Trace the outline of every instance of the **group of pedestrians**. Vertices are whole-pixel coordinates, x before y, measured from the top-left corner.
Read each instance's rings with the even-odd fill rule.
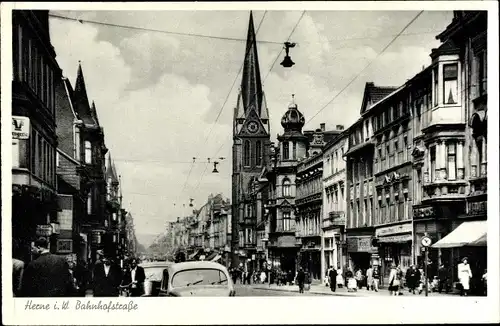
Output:
[[[89,269],[84,261],[68,261],[66,257],[50,253],[48,240],[44,237],[40,237],[35,241],[32,251],[34,258],[27,266],[21,259],[13,258],[13,292],[16,297],[84,297],[88,290],[92,290],[93,296],[98,297],[119,297],[121,289],[127,289],[130,296],[139,296],[143,294],[143,286],[145,279],[144,269],[138,265],[137,259],[131,259],[130,266],[126,266],[122,269],[108,257],[104,256],[97,260],[93,268]]]

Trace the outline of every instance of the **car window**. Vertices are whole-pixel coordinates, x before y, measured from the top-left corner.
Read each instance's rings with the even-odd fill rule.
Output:
[[[180,271],[173,275],[172,282],[172,286],[175,287],[189,286],[206,285],[228,285],[228,280],[224,272],[217,269],[191,269],[189,270]]]

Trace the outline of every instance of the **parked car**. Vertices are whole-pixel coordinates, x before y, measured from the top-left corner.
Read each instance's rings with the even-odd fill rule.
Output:
[[[139,265],[144,268],[145,275],[144,290],[144,296],[158,296],[161,286],[163,275],[163,271],[175,263],[162,260],[161,262],[146,262]]]
[[[208,297],[229,296],[235,296],[234,286],[227,270],[226,267],[218,263],[207,261],[190,261],[172,264],[163,270],[161,285],[159,291],[158,296],[169,296],[173,297],[192,296]]]

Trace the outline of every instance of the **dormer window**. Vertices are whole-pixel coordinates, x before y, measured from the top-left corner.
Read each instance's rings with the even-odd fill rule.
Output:
[[[90,141],[85,141],[85,163],[87,164],[91,164],[92,162],[92,145]]]

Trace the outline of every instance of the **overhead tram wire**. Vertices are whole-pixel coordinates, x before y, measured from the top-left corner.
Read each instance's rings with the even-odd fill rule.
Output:
[[[154,32],[173,35],[214,39],[229,41],[245,42],[247,39],[234,38],[230,37],[214,36],[202,34],[177,32],[157,29],[126,25],[109,23],[92,20],[82,19],[65,16],[54,14],[49,14],[50,17],[53,17],[58,19],[67,20],[78,22],[82,24],[87,23],[106,26],[111,27],[127,29],[142,31]],[[256,42],[260,43],[273,44],[277,44],[281,45],[282,42],[267,41],[264,40]]]
[[[283,46],[273,62],[266,75],[262,83],[263,84],[264,84],[273,68],[275,64],[279,58],[283,50]],[[287,43],[289,41],[296,29],[300,23],[306,11],[304,10],[303,10],[301,15],[290,33],[287,39]],[[199,180],[197,187],[196,186],[195,191],[198,190],[200,184],[205,175],[208,168],[208,163],[202,175]],[[223,147],[226,144],[223,142],[219,148],[214,156],[218,156],[217,155]],[[257,35],[263,20],[265,16],[265,13],[264,16],[260,23],[255,36],[256,37]],[[232,90],[232,87],[226,99],[226,102]],[[242,70],[244,63],[243,61],[242,67],[241,65],[240,71]],[[233,87],[236,80],[236,78],[233,83]],[[255,99],[253,99],[251,103],[252,104]],[[222,110],[224,106],[224,104],[221,109]],[[238,72],[237,78],[238,77],[239,73]]]
[[[109,23],[98,21],[71,17],[50,13],[49,16],[53,18],[77,22],[81,24],[87,23],[97,25],[134,30],[160,33],[173,35],[214,39],[237,42],[245,42],[246,39],[228,37],[216,36],[194,33],[187,33],[170,31],[143,27]],[[379,36],[365,37],[352,37],[336,38],[326,39],[329,41],[349,41],[364,40],[390,37],[395,35],[377,35]],[[402,34],[401,36],[410,36],[428,34],[432,34],[440,32],[442,30],[437,30],[433,31],[430,31],[415,33]],[[256,40],[257,43],[270,44],[282,45],[282,42],[262,40]],[[305,41],[295,44],[310,44],[315,42]]]
[[[314,114],[306,123],[306,124],[313,120],[313,119],[327,107],[345,91],[364,71],[368,68],[388,49],[399,37],[403,32],[419,18],[424,11],[422,10],[408,23],[404,27],[377,55],[373,60],[372,60],[360,71],[333,97],[330,101]]]

